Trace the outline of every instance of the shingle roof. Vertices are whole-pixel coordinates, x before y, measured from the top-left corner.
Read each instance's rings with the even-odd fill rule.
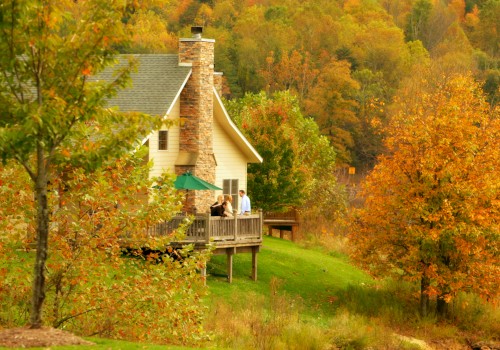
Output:
[[[113,72],[118,68],[127,66],[127,56],[133,56],[138,60],[139,64],[137,71],[131,73],[131,86],[123,90],[119,91],[117,95],[109,101],[108,105],[113,107],[116,106],[122,111],[136,111],[154,115],[164,116],[186,80],[192,68],[178,65],[178,56],[174,54],[136,54],[134,55],[124,55],[118,56],[118,63],[114,66],[107,69],[98,75],[97,79],[101,79],[111,81]]]

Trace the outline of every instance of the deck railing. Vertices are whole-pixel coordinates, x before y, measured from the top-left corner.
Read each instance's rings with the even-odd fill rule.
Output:
[[[238,243],[243,243],[246,241],[262,241],[262,236],[263,216],[261,210],[258,214],[244,215],[236,215],[233,217],[221,217],[206,215],[196,215],[191,225],[187,228],[185,238],[180,243],[207,243],[211,242]],[[186,216],[180,215],[172,218],[170,221],[161,223],[149,228],[149,235],[154,236],[160,236],[169,234],[173,232],[187,220]]]

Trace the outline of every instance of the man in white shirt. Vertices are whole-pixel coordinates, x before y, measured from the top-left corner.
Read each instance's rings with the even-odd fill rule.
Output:
[[[251,205],[249,197],[246,195],[244,190],[239,190],[239,195],[241,198],[241,208],[240,215],[249,215],[251,212]]]

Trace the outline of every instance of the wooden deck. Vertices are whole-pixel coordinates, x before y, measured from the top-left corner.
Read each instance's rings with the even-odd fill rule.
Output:
[[[237,215],[233,217],[215,217],[208,214],[204,215],[196,215],[192,224],[187,228],[185,239],[181,241],[173,242],[172,246],[180,246],[188,244],[193,244],[196,249],[205,249],[209,243],[215,248],[213,254],[218,255],[226,254],[227,258],[227,263],[228,281],[232,283],[232,269],[233,255],[240,253],[252,253],[252,279],[257,281],[257,255],[262,245],[263,217],[262,210],[258,214],[246,215]],[[175,216],[170,221],[159,224],[149,230],[150,236],[159,236],[169,234],[178,228],[186,220],[186,216]],[[206,271],[202,271],[203,276]]]
[[[280,230],[280,238],[284,238],[284,231],[290,231],[291,235],[291,240],[294,241],[297,236],[300,225],[300,218],[299,213],[295,208],[286,212],[276,212],[268,211],[264,212],[264,218],[263,222],[268,228],[268,232],[271,237],[274,229]]]

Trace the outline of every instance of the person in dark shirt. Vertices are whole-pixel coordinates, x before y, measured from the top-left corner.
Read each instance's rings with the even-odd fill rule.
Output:
[[[222,216],[223,212],[224,214],[224,209],[222,205],[223,203],[223,196],[221,195],[219,195],[216,202],[210,206],[211,217],[212,216]]]

